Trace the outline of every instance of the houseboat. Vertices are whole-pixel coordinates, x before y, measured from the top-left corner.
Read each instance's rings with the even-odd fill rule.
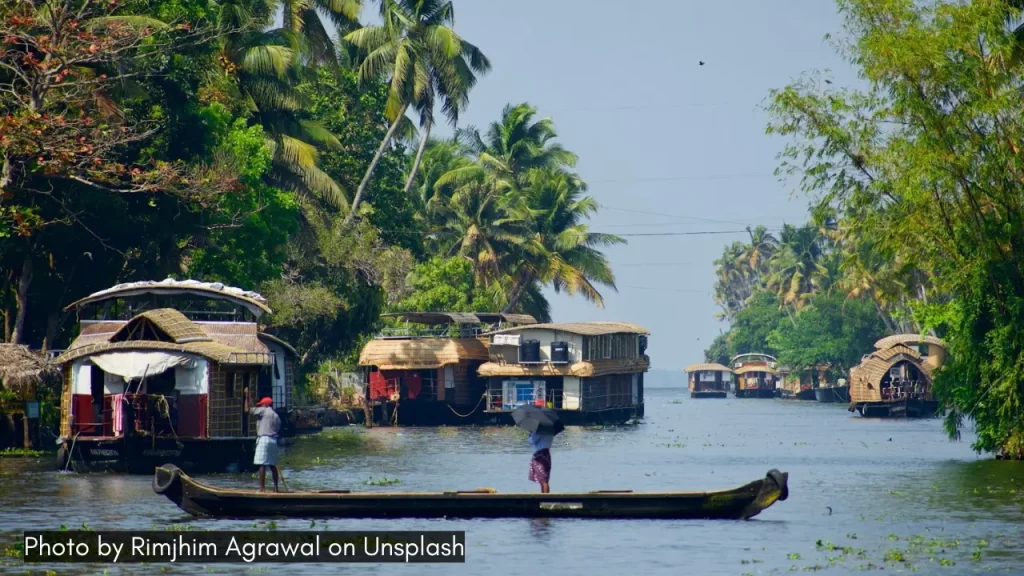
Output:
[[[556,411],[566,425],[618,424],[644,417],[643,376],[650,364],[646,351],[649,331],[635,324],[616,322],[537,324],[504,329],[490,333],[490,360],[478,368],[478,375],[487,379],[485,423],[512,424],[512,410],[524,404],[545,406]]]
[[[486,331],[537,323],[530,315],[447,312],[418,312],[384,315],[390,325],[381,330],[361,351],[359,361],[365,372],[366,423],[423,426],[474,424],[482,417],[486,382],[477,372],[478,368],[489,360],[489,340]]]
[[[728,367],[715,363],[704,363],[689,365],[685,370],[688,374],[690,398],[725,398],[731,387],[733,379],[733,373]]]
[[[271,397],[285,424],[294,398],[295,351],[288,344],[262,331],[257,320],[271,311],[261,295],[216,283],[169,279],[161,282],[140,282],[120,285],[91,295],[67,307],[78,311],[79,335],[57,359],[63,373],[62,414],[58,467],[82,472],[105,471],[151,474],[155,466],[168,462],[195,472],[225,472],[251,469],[257,422],[242,409],[245,394],[253,406],[260,397]]]
[[[811,369],[803,370],[794,370],[785,366],[781,366],[777,368],[777,374],[781,388],[777,388],[778,397],[791,400],[811,401],[815,401],[815,381],[816,375],[815,371]]]
[[[901,334],[884,338],[876,342],[874,351],[863,358],[861,363],[850,371],[849,410],[854,411],[865,417],[933,417],[937,412],[939,407],[932,390],[933,375],[942,365],[946,356],[945,344],[938,338],[913,334]]]
[[[739,398],[773,398],[776,394],[776,389],[779,382],[777,371],[777,360],[773,356],[759,353],[749,353],[735,356],[731,361],[735,380],[734,394]]]

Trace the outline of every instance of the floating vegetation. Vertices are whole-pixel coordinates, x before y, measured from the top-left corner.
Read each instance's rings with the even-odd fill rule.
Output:
[[[46,453],[42,451],[24,448],[10,448],[10,447],[0,451],[0,457],[38,457],[42,456]]]
[[[389,478],[386,476],[384,476],[380,479],[376,479],[370,478],[364,483],[367,485],[378,486],[396,484],[400,483],[400,480],[397,478]]]

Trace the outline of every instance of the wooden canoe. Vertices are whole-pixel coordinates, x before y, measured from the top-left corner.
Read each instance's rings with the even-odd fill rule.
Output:
[[[734,489],[708,492],[655,492],[603,491],[568,493],[498,493],[490,489],[466,491],[406,493],[331,491],[278,493],[216,488],[197,482],[171,463],[155,468],[153,487],[155,492],[165,496],[186,512],[198,517],[235,518],[504,518],[508,517],[529,518],[556,517],[571,518],[670,519],[750,519],[776,502],[788,498],[788,473],[770,470],[764,478]]]

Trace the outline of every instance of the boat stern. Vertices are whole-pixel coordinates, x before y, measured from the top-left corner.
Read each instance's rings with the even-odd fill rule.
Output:
[[[155,493],[166,497],[181,508],[184,493],[183,489],[182,474],[181,470],[174,464],[164,464],[155,468],[152,486]]]

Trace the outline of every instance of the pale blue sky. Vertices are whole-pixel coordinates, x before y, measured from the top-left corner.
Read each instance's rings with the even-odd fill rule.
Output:
[[[771,228],[805,221],[807,202],[773,177],[783,140],[765,135],[767,115],[760,109],[771,89],[783,87],[806,71],[830,69],[836,85],[857,84],[854,71],[823,38],[827,34],[840,35],[842,21],[832,0],[742,0],[703,2],[684,0],[644,0],[630,4],[600,0],[455,0],[455,31],[487,53],[494,67],[471,93],[471,103],[459,124],[483,127],[498,117],[506,103],[529,102],[554,121],[563,145],[581,156],[577,169],[590,186],[590,194],[605,207],[591,222],[593,230],[618,234],[712,231],[738,231],[732,234],[627,237],[628,244],[606,250],[617,277],[618,292],[604,289],[604,310],[580,298],[549,293],[555,321],[617,320],[637,323],[651,330],[649,351],[654,369],[678,369],[703,360],[703,351],[726,324],[715,319],[713,263],[727,243],[748,238],[744,226],[762,224]],[[364,10],[363,20],[376,20],[376,3]],[[451,134],[447,126],[436,130],[437,135]]]
[[[831,0],[750,0],[703,2],[683,0],[646,0],[629,4],[604,0],[456,0],[456,31],[485,51],[494,68],[475,88],[463,122],[481,127],[498,117],[505,103],[528,101],[554,120],[563,145],[581,156],[577,169],[589,184],[591,196],[606,207],[590,222],[595,230],[619,234],[721,230],[742,231],[735,234],[627,238],[628,244],[606,250],[617,276],[618,292],[604,290],[604,310],[578,297],[549,294],[555,321],[613,320],[634,322],[651,330],[649,351],[654,369],[679,369],[703,359],[703,350],[726,324],[715,319],[713,262],[727,243],[746,238],[745,224],[779,227],[785,222],[802,223],[806,218],[806,198],[790,196],[790,190],[772,175],[783,140],[765,135],[767,115],[759,108],[769,94],[810,69],[831,69],[837,85],[856,84],[855,72],[823,39],[826,33],[840,35],[842,22]],[[694,218],[742,223],[711,222]]]

